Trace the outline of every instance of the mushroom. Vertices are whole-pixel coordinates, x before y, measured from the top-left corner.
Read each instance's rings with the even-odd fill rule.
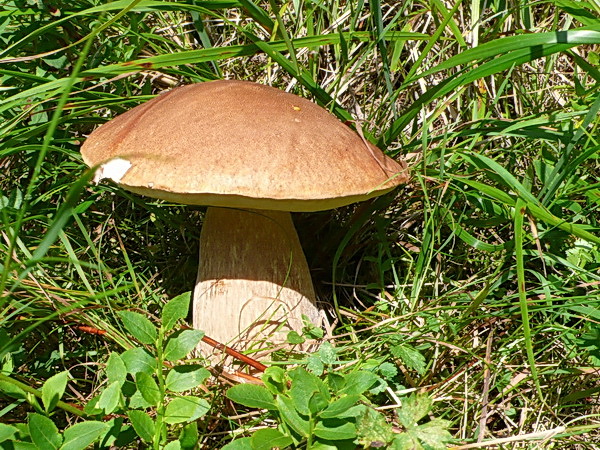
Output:
[[[83,159],[90,166],[99,166],[96,178],[110,178],[122,187],[136,193],[183,204],[208,206],[200,236],[200,261],[193,305],[193,325],[215,340],[242,350],[261,340],[282,343],[290,330],[302,331],[303,315],[319,326],[323,316],[317,302],[307,263],[289,212],[327,210],[363,200],[385,193],[408,179],[406,163],[394,161],[318,105],[300,97],[271,87],[245,81],[213,81],[175,88],[113,119],[95,130],[81,148]]]

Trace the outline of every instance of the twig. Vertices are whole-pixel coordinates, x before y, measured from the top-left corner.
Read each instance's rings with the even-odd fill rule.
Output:
[[[556,435],[566,431],[566,427],[560,425],[559,427],[549,430],[538,432],[522,434],[505,438],[495,439],[483,442],[450,447],[449,450],[459,450],[475,448],[481,448],[500,445],[513,442],[533,440],[546,440],[550,439]]]

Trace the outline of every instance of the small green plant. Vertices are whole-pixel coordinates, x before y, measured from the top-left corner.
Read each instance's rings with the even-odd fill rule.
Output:
[[[371,371],[358,370],[345,375],[334,372],[318,377],[300,366],[287,372],[278,367],[269,367],[262,377],[265,386],[248,384],[237,385],[227,391],[227,397],[235,402],[248,407],[267,410],[269,415],[277,421],[277,428],[258,429],[251,436],[235,440],[223,448],[230,450],[267,450],[272,448],[343,449],[382,447],[401,449],[444,448],[451,437],[447,430],[449,422],[435,418],[424,424],[418,424],[431,411],[431,398],[421,395],[408,397],[397,411],[398,420],[404,429],[395,433],[383,415],[371,405],[366,396],[369,391],[377,388],[383,381]]]
[[[28,401],[37,412],[29,414],[26,424],[0,425],[0,449],[20,448],[73,450],[84,449],[96,441],[102,446],[126,446],[138,438],[154,449],[181,449],[194,448],[198,440],[197,420],[211,408],[207,400],[194,395],[182,395],[203,383],[211,373],[200,364],[179,364],[199,343],[203,336],[203,332],[191,329],[175,330],[176,324],[187,315],[190,298],[190,292],[171,299],[163,308],[161,326],[156,326],[142,314],[130,311],[117,312],[124,327],[140,344],[121,353],[113,352],[109,355],[104,372],[106,380],[102,389],[81,411],[61,401],[69,379],[69,373],[64,371],[53,376],[44,383],[40,392],[11,378],[8,362],[3,365],[0,389],[5,394]],[[56,424],[55,411],[57,407],[87,420],[68,427],[61,433]],[[41,406],[38,401],[38,396],[43,401]]]

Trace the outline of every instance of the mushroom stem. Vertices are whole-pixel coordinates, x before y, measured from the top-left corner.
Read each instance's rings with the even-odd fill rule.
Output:
[[[308,266],[289,212],[279,211],[245,210],[209,207],[204,220],[200,240],[200,263],[194,295],[193,322],[195,328],[203,330],[207,336],[238,350],[244,350],[252,346],[262,348],[266,342],[282,344],[290,330],[302,332],[302,315],[306,315],[313,323],[320,325],[320,315]]]

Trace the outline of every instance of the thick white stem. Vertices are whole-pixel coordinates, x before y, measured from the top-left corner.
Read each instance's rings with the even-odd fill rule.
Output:
[[[250,348],[264,348],[266,342],[281,344],[290,330],[302,331],[302,315],[306,315],[313,323],[320,325],[320,315],[307,263],[289,213],[280,211],[242,210],[210,207],[207,211],[200,237],[200,263],[194,295],[193,318],[194,327],[203,330],[207,336],[238,350]]]

